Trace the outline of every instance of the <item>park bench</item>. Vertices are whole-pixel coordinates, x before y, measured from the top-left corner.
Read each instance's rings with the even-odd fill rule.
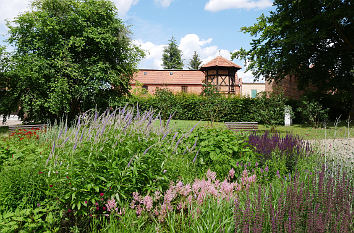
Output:
[[[230,130],[234,131],[249,130],[249,131],[254,130],[252,131],[258,130],[258,122],[225,122],[225,126]]]
[[[9,133],[12,133],[16,131],[17,130],[22,129],[31,130],[35,129],[39,129],[41,130],[46,128],[47,126],[47,124],[34,124],[30,125],[14,125],[8,126],[9,128]]]

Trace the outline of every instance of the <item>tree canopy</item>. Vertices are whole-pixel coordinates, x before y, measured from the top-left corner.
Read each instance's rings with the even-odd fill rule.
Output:
[[[8,22],[9,32],[8,42],[14,46],[15,50],[12,56],[11,81],[6,84],[8,89],[7,96],[11,96],[14,107],[21,106],[21,111],[26,113],[27,120],[34,121],[43,121],[49,119],[57,119],[66,114],[70,117],[97,106],[104,108],[108,106],[110,99],[123,95],[129,92],[131,78],[136,71],[137,64],[144,54],[140,49],[132,44],[130,37],[130,31],[118,17],[118,11],[112,2],[108,0],[33,0],[31,11],[19,15],[13,22]]]
[[[197,70],[199,69],[202,62],[200,59],[200,58],[197,52],[195,50],[193,56],[190,60],[189,65],[189,69],[193,70]]]
[[[245,59],[248,63],[248,69],[258,78],[262,75],[268,80],[280,80],[289,75],[296,76],[300,89],[305,89],[310,86],[315,86],[318,94],[335,96],[337,101],[345,99],[346,105],[353,104],[352,111],[354,110],[354,76],[352,72],[354,65],[354,3],[349,0],[331,0],[327,1],[317,0],[312,1],[274,0],[275,11],[270,12],[270,16],[261,15],[253,26],[240,28],[243,32],[255,37],[251,43],[251,48],[247,50],[243,49],[233,54],[232,58],[238,58]]]
[[[162,57],[163,64],[162,65],[164,69],[183,69],[184,63],[183,65],[182,56],[182,51],[179,49],[175,39],[173,37],[169,40],[169,44],[164,49]]]

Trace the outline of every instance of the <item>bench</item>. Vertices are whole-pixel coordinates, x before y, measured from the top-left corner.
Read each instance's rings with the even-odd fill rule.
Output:
[[[34,124],[30,125],[14,125],[8,126],[9,133],[12,133],[16,131],[16,130],[23,129],[29,130],[38,129],[42,130],[43,129],[47,128],[47,124]]]
[[[254,130],[252,131],[258,130],[258,122],[225,122],[225,126],[230,130],[234,131],[247,130]]]

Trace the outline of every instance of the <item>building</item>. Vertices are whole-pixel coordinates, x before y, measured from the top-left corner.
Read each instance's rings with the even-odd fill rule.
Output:
[[[154,94],[156,88],[165,88],[169,89],[174,93],[182,92],[198,94],[202,92],[203,83],[211,83],[218,89],[220,93],[228,94],[241,95],[241,87],[242,83],[236,72],[242,68],[240,66],[220,56],[219,56],[204,65],[198,70],[164,70],[140,69],[135,75],[131,84],[133,91],[139,84],[151,94]]]
[[[246,83],[241,81],[241,95],[244,96],[254,98],[256,97],[258,93],[266,91],[266,84],[264,83]]]

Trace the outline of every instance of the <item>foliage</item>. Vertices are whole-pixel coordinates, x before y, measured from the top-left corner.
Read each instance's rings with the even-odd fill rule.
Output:
[[[201,61],[199,56],[197,52],[195,50],[193,56],[190,60],[189,63],[189,69],[192,70],[197,70],[199,69],[201,64],[202,64],[202,61]]]
[[[249,145],[245,140],[245,136],[235,134],[235,133],[229,130],[209,128],[210,129],[197,128],[189,138],[190,143],[194,142],[198,149],[200,147],[198,154],[193,158],[193,162],[197,165],[200,170],[206,172],[205,168],[206,169],[210,169],[214,171],[222,177],[227,175],[228,171],[232,168],[237,169],[238,165],[240,162],[244,163],[252,161],[253,162],[257,156]]]
[[[156,88],[155,94],[156,98],[160,104],[160,112],[162,119],[164,123],[165,124],[168,117],[170,114],[170,116],[175,113],[170,111],[171,107],[173,100],[172,102],[173,97],[174,97],[172,92],[169,89],[165,88]]]
[[[163,63],[162,65],[164,69],[183,69],[184,63],[183,65],[182,56],[182,51],[179,49],[175,39],[172,37],[169,41],[169,43],[167,47],[165,47],[163,52],[162,59]]]
[[[302,117],[305,121],[307,123],[314,127],[319,127],[322,121],[323,122],[324,122],[328,120],[328,109],[324,109],[319,102],[316,101],[304,99],[303,101],[302,99],[301,105],[298,109],[298,112],[300,112],[302,116]]]
[[[285,158],[285,164],[288,172],[293,172],[296,166],[297,162],[302,156],[306,156],[308,154],[313,151],[310,144],[299,137],[289,134],[285,135],[287,136],[282,137],[277,133],[270,135],[267,130],[263,135],[251,134],[248,139],[249,144],[255,147],[255,150],[261,155],[260,159],[260,163],[265,164],[266,161],[271,159],[274,160],[274,154]],[[274,167],[273,165],[269,167]]]
[[[220,94],[215,86],[209,83],[205,84],[204,82],[202,91],[201,96],[204,96],[205,100],[206,101],[203,101],[202,109],[201,109],[204,114],[210,122],[210,123],[212,127],[214,122],[219,120],[220,116],[220,113],[225,106],[222,104],[224,103],[222,99]]]
[[[19,208],[12,212],[8,212],[0,213],[0,231],[3,232],[59,232],[59,225],[58,221],[59,217],[59,208],[53,204],[51,205],[38,204],[37,208],[19,209]]]
[[[36,137],[20,138],[16,135],[7,140],[1,140],[0,143],[0,199],[1,201],[0,210],[4,208],[8,210],[13,210],[17,208],[32,208],[45,199],[46,191],[45,179],[40,173],[44,166],[44,160],[46,149],[41,146],[39,141]]]
[[[233,54],[232,58],[238,57],[248,61],[248,70],[251,70],[256,77],[263,75],[266,79],[279,81],[288,75],[295,75],[299,89],[306,89],[327,95],[335,95],[337,102],[332,105],[334,107],[344,99],[345,105],[354,105],[354,76],[350,73],[353,68],[354,41],[352,36],[354,32],[353,22],[354,14],[354,7],[351,1],[334,0],[326,1],[304,1],[278,0],[274,2],[275,10],[270,12],[269,16],[261,15],[253,26],[240,28],[242,31],[256,38],[252,40],[250,50],[241,49]]]
[[[284,119],[285,103],[286,99],[284,98],[283,94],[276,94],[272,93],[268,94],[264,92],[263,92],[261,93],[260,93],[257,99],[259,101],[258,104],[259,109],[257,113],[261,119],[263,119],[264,124],[272,126],[279,124],[283,124],[284,123]]]
[[[300,176],[296,175],[287,177],[288,182],[281,181],[280,188],[275,185],[265,186],[259,186],[257,191],[247,193],[243,199],[237,201],[234,206],[236,231],[250,232],[351,232],[353,225],[353,204],[354,202],[352,193],[353,189],[351,178],[344,174],[338,173],[333,176],[327,176],[324,169],[311,175],[311,172],[304,173]]]
[[[73,0],[35,0],[32,5],[32,10],[19,15],[13,22],[8,24],[10,36],[8,40],[15,48],[12,58],[13,66],[11,70],[12,76],[8,94],[13,106],[22,106],[22,116],[26,120],[35,122],[58,119],[66,114],[71,120],[79,113],[97,106],[104,109],[108,106],[111,99],[129,92],[130,84],[130,79],[136,70],[136,66],[143,54],[139,48],[133,45],[129,36],[130,32],[121,20],[117,18],[117,10],[112,2],[107,0],[91,0],[87,1]]]
[[[173,114],[173,118],[177,120],[193,120],[229,122],[258,122],[259,124],[278,125],[284,124],[284,111],[285,101],[284,97],[276,95],[272,95],[268,98],[262,95],[256,98],[241,97],[235,96],[223,96],[213,91],[214,86],[210,88],[204,88],[209,91],[202,96],[182,93],[171,95],[165,100],[171,102],[167,103],[162,103],[158,97],[154,96],[127,98],[120,98],[115,101],[112,106],[122,107],[126,105],[135,106],[138,104],[142,111],[152,108],[159,112],[163,112],[168,115]],[[166,113],[165,110],[165,106],[170,106]]]
[[[10,53],[6,52],[6,48],[2,46],[0,46],[0,97],[1,95],[0,102],[0,114],[3,114],[3,119],[0,119],[0,121],[1,121],[5,122],[6,120],[7,115],[11,115],[9,114],[17,110],[17,106],[12,104],[14,97],[10,95],[9,90],[8,92],[8,87],[14,84],[13,75],[10,71],[12,64]]]

